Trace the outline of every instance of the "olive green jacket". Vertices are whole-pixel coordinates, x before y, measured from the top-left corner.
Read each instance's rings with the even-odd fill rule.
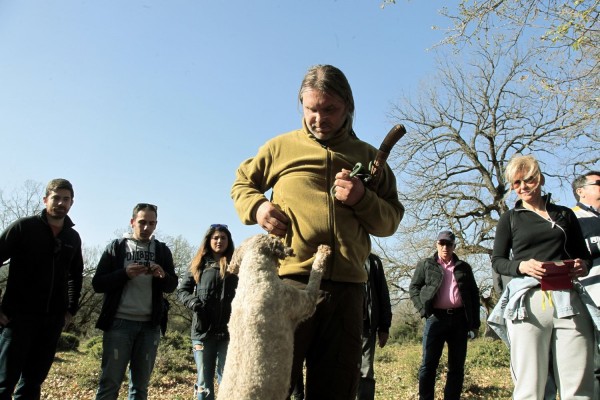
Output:
[[[384,167],[377,186],[374,190],[366,189],[363,198],[353,206],[347,206],[334,199],[330,192],[337,173],[344,169],[352,170],[356,163],[360,162],[366,167],[375,157],[378,149],[358,139],[348,131],[344,131],[334,138],[321,143],[305,128],[274,137],[261,147],[256,156],[243,162],[238,169],[231,193],[235,207],[244,224],[256,224],[256,211],[259,205],[268,200],[263,194],[272,188],[271,201],[289,217],[288,231],[284,238],[285,244],[293,249],[294,255],[281,262],[280,275],[309,274],[318,244],[330,245],[333,253],[323,278],[341,282],[363,283],[368,279],[363,265],[371,250],[369,235],[382,237],[394,234],[404,213],[404,209],[398,198],[395,178],[388,164]]]

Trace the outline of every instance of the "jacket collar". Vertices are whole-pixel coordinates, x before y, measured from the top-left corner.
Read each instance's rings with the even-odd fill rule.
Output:
[[[66,228],[70,228],[74,226],[75,225],[72,221],[68,215],[67,214],[64,218],[64,222],[63,229]],[[42,220],[44,223],[49,224],[48,221],[47,213],[46,209],[44,209],[40,212],[39,216]]]
[[[593,214],[598,217],[600,217],[600,212],[593,207],[589,205],[584,204],[580,202],[577,202],[577,206],[584,210],[585,210],[592,213]]]
[[[312,140],[323,146],[332,147],[340,143],[346,142],[349,138],[353,136],[351,133],[352,131],[351,127],[349,123],[345,123],[338,134],[334,137],[328,140],[322,141],[318,139],[312,134],[308,128],[303,117],[302,122],[302,129],[305,134]]]
[[[552,206],[552,203],[550,201],[551,197],[551,193],[547,193],[549,194],[543,195],[541,196],[544,201],[547,211],[549,206]],[[516,210],[526,210],[521,199],[520,199],[516,201],[514,208]]]

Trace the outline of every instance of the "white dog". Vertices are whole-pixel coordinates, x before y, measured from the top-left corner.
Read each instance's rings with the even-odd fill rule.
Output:
[[[234,253],[229,269],[234,272],[239,271],[239,282],[232,304],[232,311],[229,325],[230,341],[222,380],[218,390],[218,399],[223,400],[284,400],[288,394],[292,366],[294,342],[294,331],[299,323],[314,314],[321,280],[327,259],[331,252],[329,247],[324,245],[319,246],[306,289],[300,290],[282,282],[278,275],[279,260],[292,254],[292,250],[285,247],[281,240],[275,237],[262,234],[247,239]]]

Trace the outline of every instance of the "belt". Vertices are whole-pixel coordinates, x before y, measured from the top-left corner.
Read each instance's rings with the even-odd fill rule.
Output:
[[[442,314],[446,314],[451,315],[456,313],[461,312],[464,310],[464,307],[460,307],[458,308],[440,309],[434,309],[433,312],[435,313]]]

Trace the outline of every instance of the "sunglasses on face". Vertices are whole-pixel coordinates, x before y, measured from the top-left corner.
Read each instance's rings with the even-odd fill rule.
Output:
[[[593,181],[587,181],[584,185],[583,183],[582,187],[589,186],[600,186],[600,180],[597,180]]]
[[[224,224],[213,224],[209,226],[211,227],[209,228],[214,229],[228,229],[228,226]]]
[[[531,176],[521,180],[517,180],[513,181],[512,186],[515,189],[521,186],[522,183],[526,184],[530,184],[534,182],[535,182],[536,178],[533,176]]]
[[[455,244],[453,242],[443,241],[438,241],[438,245],[442,247],[451,247]]]

